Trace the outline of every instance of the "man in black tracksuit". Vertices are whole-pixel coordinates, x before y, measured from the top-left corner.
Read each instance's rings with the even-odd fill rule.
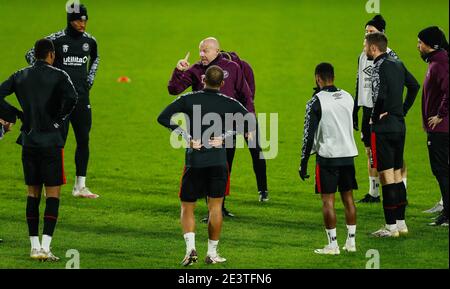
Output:
[[[34,259],[54,261],[60,260],[50,252],[50,245],[58,215],[61,185],[65,184],[63,157],[64,140],[61,129],[75,107],[78,97],[69,75],[62,70],[52,67],[55,57],[55,50],[52,42],[46,38],[36,42],[35,47],[36,60],[34,65],[18,71],[0,85],[0,107],[11,106],[3,99],[14,92],[23,111],[23,122],[20,135],[17,141],[22,147],[22,159],[25,182],[28,187],[28,195],[26,213],[31,245],[30,257]],[[39,241],[39,205],[43,185],[45,186],[46,198],[46,207],[44,217],[44,224],[42,240],[42,247]]]
[[[74,7],[73,13],[67,13],[67,28],[53,34],[45,38],[52,40],[55,46],[56,56],[54,66],[67,72],[72,80],[79,96],[79,101],[77,107],[70,117],[70,122],[73,128],[77,144],[75,157],[76,171],[76,179],[72,194],[77,197],[95,198],[99,196],[91,193],[85,183],[89,157],[89,135],[92,122],[91,109],[89,97],[89,92],[94,82],[99,63],[99,58],[97,50],[97,43],[94,37],[85,32],[88,17],[87,10],[82,4],[78,7]],[[34,50],[32,48],[26,55],[26,59],[29,64],[33,64],[35,60]],[[67,138],[69,127],[68,121],[64,126],[64,139]]]
[[[400,60],[394,58],[387,53],[387,37],[382,33],[376,32],[366,35],[365,41],[365,51],[369,59],[374,59],[374,64],[372,75],[372,86],[373,108],[371,118],[371,147],[371,165],[378,170],[382,187],[383,203],[386,226],[372,234],[377,237],[396,237],[409,233],[405,221],[405,213],[407,202],[406,188],[402,180],[403,155],[406,135],[405,116],[413,104],[420,87],[417,81],[408,71]],[[408,88],[404,103],[403,98],[404,87]]]
[[[158,118],[160,124],[182,135],[190,143],[186,151],[186,164],[182,179],[182,184],[180,189],[181,209],[181,222],[186,243],[186,255],[182,263],[185,267],[197,261],[197,253],[195,249],[195,222],[194,213],[195,203],[197,199],[207,196],[209,213],[208,224],[209,239],[207,256],[205,260],[208,264],[221,263],[227,261],[216,253],[222,225],[222,205],[227,187],[228,174],[226,149],[223,145],[224,135],[233,135],[233,123],[237,124],[235,129],[241,132],[247,130],[253,133],[256,131],[256,119],[253,114],[248,113],[247,109],[236,100],[219,93],[219,89],[224,86],[224,70],[218,66],[213,65],[206,70],[204,79],[205,89],[180,96],[162,112]],[[180,126],[170,120],[175,113],[185,113],[189,118],[188,131],[183,130]],[[238,113],[242,114],[247,121],[248,126],[244,128],[244,122],[230,120],[224,126],[224,120],[227,121],[228,113],[232,116]],[[230,143],[225,139],[225,146],[229,147]],[[249,135],[249,141],[254,139]],[[231,143],[233,147],[233,141],[230,137]]]

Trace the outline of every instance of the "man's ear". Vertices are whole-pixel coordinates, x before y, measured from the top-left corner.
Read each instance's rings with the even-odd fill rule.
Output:
[[[319,86],[320,81],[320,77],[321,76],[317,75],[315,77],[316,84]]]
[[[220,86],[221,88],[225,85],[225,81],[223,79]]]

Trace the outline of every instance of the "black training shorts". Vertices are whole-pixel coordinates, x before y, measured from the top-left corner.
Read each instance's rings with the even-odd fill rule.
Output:
[[[228,181],[228,170],[226,166],[214,166],[212,167],[197,168],[189,167],[185,168],[184,171],[181,182],[181,186],[179,196],[182,202],[194,202],[198,199],[203,198],[207,196],[211,198],[223,198],[227,189]]]
[[[24,147],[22,149],[22,160],[25,182],[26,185],[31,186],[39,186],[44,185],[49,187],[56,186],[60,186],[66,183],[66,179],[64,173],[64,165],[63,161],[64,157],[63,148],[53,147],[42,148]]]
[[[316,166],[316,177],[315,175],[316,183],[315,187],[317,194],[332,194],[338,191],[341,193],[349,191],[358,189],[357,182],[355,176],[355,166],[322,166],[317,163]]]
[[[403,167],[403,158],[405,142],[405,133],[378,133],[372,132],[371,137],[372,146],[371,147],[371,155],[370,159],[372,168],[376,168],[378,172],[390,169],[398,170]]]

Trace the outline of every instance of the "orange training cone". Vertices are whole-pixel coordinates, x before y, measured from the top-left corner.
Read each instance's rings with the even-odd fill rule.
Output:
[[[131,81],[131,80],[129,77],[125,76],[120,76],[117,80],[118,83],[130,83]]]

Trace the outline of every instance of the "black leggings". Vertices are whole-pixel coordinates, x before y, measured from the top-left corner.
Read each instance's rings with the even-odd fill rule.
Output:
[[[258,141],[255,148],[249,148],[250,153],[252,158],[253,168],[256,178],[258,191],[267,191],[267,183],[266,166],[266,162],[262,154],[262,150],[259,143],[259,135],[255,136]],[[235,153],[235,147],[226,149],[227,153],[227,160],[229,168],[229,174],[231,175],[233,161]],[[247,145],[249,140],[246,139]]]
[[[87,171],[89,156],[89,135],[92,124],[92,115],[90,106],[89,102],[82,101],[77,104],[75,109],[72,113],[70,117],[70,122],[72,126],[77,144],[75,156],[76,172],[76,176],[87,176]],[[67,122],[65,126],[64,137],[66,141],[69,129],[69,123]]]
[[[428,138],[427,138],[430,163],[433,174],[436,178],[439,184],[443,201],[444,207],[444,212],[448,218],[449,212],[449,146],[449,133],[428,133]]]

